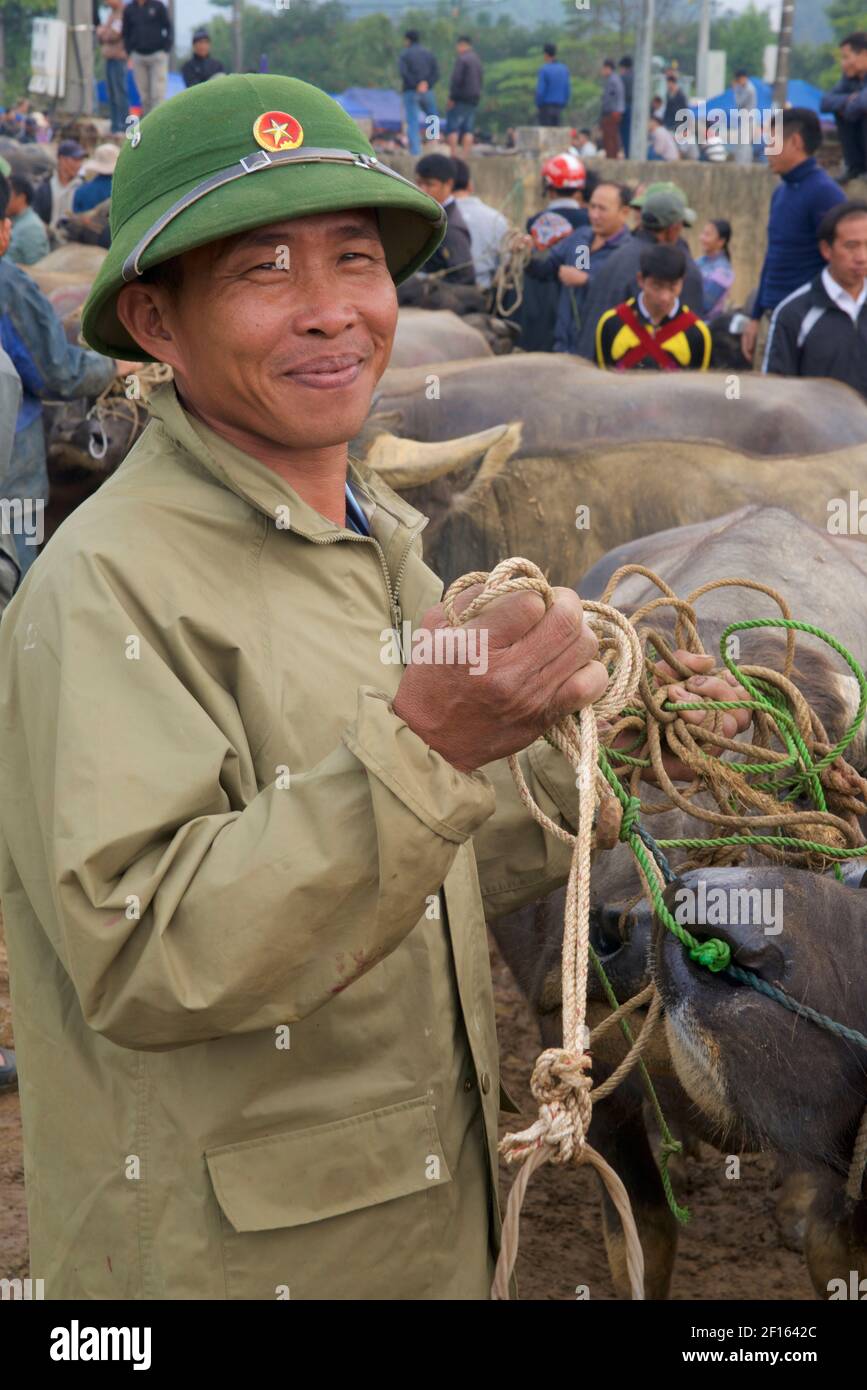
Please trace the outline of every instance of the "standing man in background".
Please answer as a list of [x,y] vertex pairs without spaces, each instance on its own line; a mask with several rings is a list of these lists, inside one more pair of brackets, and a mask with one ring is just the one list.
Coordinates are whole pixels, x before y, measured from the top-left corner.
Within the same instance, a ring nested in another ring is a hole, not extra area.
[[410,153],[416,157],[420,152],[419,109],[427,116],[437,116],[437,104],[433,89],[440,76],[439,68],[435,55],[420,43],[420,32],[411,28],[404,35],[405,47],[399,58],[399,70],[403,85],[402,94]]
[[618,158],[621,146],[621,129],[625,104],[624,84],[616,72],[613,59],[607,58],[602,63],[603,90],[600,115],[604,152],[607,158]]
[[459,157],[452,161],[455,171],[453,188],[454,198],[469,233],[476,283],[482,288],[489,288],[499,263],[502,245],[509,231],[509,223],[502,213],[476,195],[468,165]]
[[220,61],[210,56],[211,44],[209,33],[206,28],[198,28],[194,33],[192,39],[192,56],[180,69],[186,87],[190,87],[211,79],[216,75],[225,73],[225,68]]
[[672,132],[676,129],[680,112],[688,109],[688,101],[685,94],[679,84],[677,72],[671,69],[666,75],[666,87],[667,97],[662,118],[664,126]]
[[[815,156],[823,141],[818,114],[806,108],[789,108],[776,115],[767,155],[770,168],[783,180],[772,195],[767,235],[767,249],[751,320],[741,338],[742,351],[747,361],[753,362],[759,345],[758,362],[763,357],[764,342],[759,343],[760,329],[769,326],[771,314],[789,295],[822,271],[824,262],[819,246],[819,228],[826,214],[845,199],[842,189],[818,163]],[[773,151],[781,135],[782,139],[778,152]]]
[[123,18],[124,0],[106,0],[110,13],[104,24],[97,26],[97,37],[105,64],[106,84],[112,133],[123,133],[128,113],[126,78],[128,56],[123,41]]
[[32,184],[24,177],[12,174],[8,180],[11,191],[7,212],[12,224],[11,237],[8,254],[13,263],[25,265],[33,264],[49,254],[50,246],[45,225],[33,209],[32,204],[34,194]]
[[434,199],[446,212],[447,224],[443,240],[421,269],[426,274],[442,272],[441,278],[453,284],[474,285],[476,281],[469,228],[463,219],[454,194],[457,169],[454,159],[442,154],[432,153],[421,158],[416,165],[415,182],[420,189]]
[[468,154],[472,147],[476,113],[482,92],[483,68],[468,36],[464,35],[457,39],[457,57],[451,74],[448,105],[449,111],[447,127],[448,142],[452,156],[456,155],[460,136],[462,150]]
[[163,0],[131,0],[124,9],[122,32],[124,47],[132,58],[134,76],[141,98],[142,116],[145,116],[165,99],[167,83],[169,56],[173,42],[173,28],[171,19]]
[[[756,111],[758,106],[757,90],[750,80],[746,70],[739,69],[734,74],[733,87],[736,109],[744,112]],[[753,163],[753,140],[745,138],[748,131],[752,134],[751,124],[747,124],[746,118],[739,118],[741,122],[739,132],[739,137],[736,143],[734,160],[736,164],[745,165]]]
[[547,42],[543,49],[543,62],[538,72],[535,99],[538,115],[538,125],[546,127],[556,127],[560,125],[562,114],[570,99],[571,89],[571,81],[568,67],[562,61],[558,61],[556,45]]
[[625,107],[621,124],[621,133],[624,156],[629,159],[631,147],[631,127],[634,79],[633,60],[631,56],[627,55],[622,57],[618,65],[620,77],[624,88]]

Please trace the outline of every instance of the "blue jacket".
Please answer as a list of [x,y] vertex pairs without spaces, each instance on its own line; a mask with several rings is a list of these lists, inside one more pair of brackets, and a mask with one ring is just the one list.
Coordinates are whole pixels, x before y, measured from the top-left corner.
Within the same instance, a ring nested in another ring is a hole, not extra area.
[[784,176],[771,201],[767,238],[767,249],[752,317],[759,319],[766,310],[775,309],[785,298],[821,272],[825,264],[818,247],[818,229],[827,211],[847,199],[844,191],[818,164],[815,158],[809,158]]
[[825,113],[832,113],[842,117],[846,112],[846,119],[850,119],[847,109],[851,95],[864,91],[864,85],[862,79],[857,77],[842,77],[830,91],[823,94],[820,106],[820,110]]
[[568,66],[559,61],[543,63],[538,73],[535,97],[536,106],[551,105],[566,106],[570,100],[571,82]]
[[16,423],[16,434],[21,433],[41,414],[43,396],[64,399],[98,395],[110,381],[114,373],[114,361],[97,353],[74,346],[67,341],[62,325],[49,302],[32,279],[6,258],[0,260],[0,342],[12,360],[21,378],[23,393]]
[[590,254],[587,285],[576,287],[559,284],[559,268],[564,265],[574,266],[579,248],[590,248],[594,237],[592,226],[580,226],[569,236],[558,242],[542,257],[534,258],[526,272],[536,279],[558,281],[559,294],[553,344],[553,351],[578,354],[578,339],[589,285],[605,264],[629,239],[630,234],[627,227],[603,244],[598,250]]
[[112,175],[97,174],[94,178],[80,186],[74,194],[72,207],[73,213],[86,213],[111,196],[112,188]]

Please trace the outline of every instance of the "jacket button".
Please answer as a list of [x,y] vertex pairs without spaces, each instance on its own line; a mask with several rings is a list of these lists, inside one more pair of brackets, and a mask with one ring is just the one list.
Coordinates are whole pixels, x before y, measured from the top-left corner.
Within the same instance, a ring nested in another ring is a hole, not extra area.
[[464,1082],[464,1091],[468,1092],[472,1091],[474,1084],[472,1078],[467,1078]]
[[480,1083],[483,1094],[488,1095],[491,1085],[490,1075],[486,1072],[482,1072],[480,1079]]

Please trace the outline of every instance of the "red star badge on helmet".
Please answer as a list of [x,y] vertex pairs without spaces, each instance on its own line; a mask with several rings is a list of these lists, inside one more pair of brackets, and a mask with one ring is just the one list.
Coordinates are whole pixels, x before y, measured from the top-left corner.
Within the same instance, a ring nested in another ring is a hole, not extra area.
[[296,118],[287,113],[278,111],[270,111],[260,116],[253,125],[253,136],[257,143],[266,150],[271,152],[293,149],[301,145],[304,137],[303,128]]

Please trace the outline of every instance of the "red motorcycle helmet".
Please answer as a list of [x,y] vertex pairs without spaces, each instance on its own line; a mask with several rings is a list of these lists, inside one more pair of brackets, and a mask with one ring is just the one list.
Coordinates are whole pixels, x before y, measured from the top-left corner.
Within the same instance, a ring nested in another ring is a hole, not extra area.
[[562,191],[573,191],[583,188],[586,183],[586,170],[582,160],[569,153],[563,153],[548,159],[542,166],[542,177],[547,186]]

